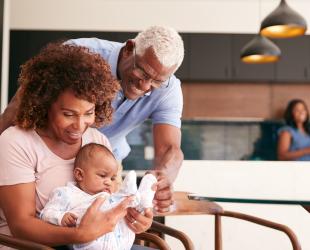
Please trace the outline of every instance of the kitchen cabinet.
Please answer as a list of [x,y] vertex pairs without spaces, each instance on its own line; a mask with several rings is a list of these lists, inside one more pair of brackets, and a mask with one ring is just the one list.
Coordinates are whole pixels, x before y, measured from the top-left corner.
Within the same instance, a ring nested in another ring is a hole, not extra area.
[[108,39],[108,40],[120,42],[124,43],[128,40],[130,39],[134,39],[137,35],[137,32],[110,32],[116,34],[116,36],[115,40],[111,39]]
[[231,75],[231,35],[227,34],[199,34],[195,33],[190,35],[190,44],[189,51],[185,52],[189,54],[189,72],[190,80],[200,81],[211,80],[229,80]]
[[292,81],[296,82],[297,81],[304,82],[310,80],[310,36],[303,36],[295,38],[287,39],[279,39],[275,40],[276,44],[278,45],[282,52],[280,60],[275,64],[276,70],[276,81]]
[[255,35],[245,34],[233,34],[232,37],[232,73],[231,80],[238,81],[274,81],[275,77],[275,66],[273,63],[267,64],[247,64],[243,63],[240,59],[240,51],[247,43],[253,39]]
[[178,70],[176,71],[175,75],[181,80],[190,80],[189,68],[190,66],[190,34],[186,33],[182,33],[180,34],[183,40],[184,44],[184,50],[185,50],[183,62],[182,63]]
[[[185,55],[183,63],[177,71],[176,74],[181,80],[189,82],[193,81],[200,82],[310,82],[310,36],[303,36],[298,38],[288,39],[280,39],[274,41],[280,47],[282,54],[280,61],[274,64],[263,64],[259,65],[251,64],[244,64],[240,59],[240,51],[256,34],[221,34],[199,33],[180,33],[184,41],[185,51]],[[123,42],[136,36],[137,32],[110,32],[62,31],[44,31],[22,30],[11,30],[10,35],[9,97],[12,97],[17,88],[17,80],[21,65],[28,59],[39,52],[39,50],[49,42],[54,41],[85,37],[97,37],[101,39]]]
[[40,49],[47,45],[48,43],[58,41],[65,41],[69,39],[89,37],[96,37],[102,39],[110,40],[114,40],[118,39],[118,32],[101,32],[67,31],[45,31],[23,30],[11,30],[10,35],[10,50],[9,59],[10,63],[9,70],[9,99],[14,95],[17,89],[17,82],[18,76],[20,72],[20,66],[40,51]]
[[244,45],[248,43],[255,35],[243,34],[190,34],[190,44],[188,53],[190,54],[189,66],[190,72],[189,76],[190,80],[199,81],[275,81],[275,64],[245,64],[240,59],[240,52]]

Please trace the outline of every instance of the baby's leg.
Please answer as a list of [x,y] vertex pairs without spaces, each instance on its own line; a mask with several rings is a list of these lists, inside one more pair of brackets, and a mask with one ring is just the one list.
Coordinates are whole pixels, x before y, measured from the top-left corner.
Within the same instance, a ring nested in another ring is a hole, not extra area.
[[116,226],[113,232],[111,232],[102,236],[96,240],[99,244],[97,244],[101,247],[96,249],[100,250],[130,250],[133,244],[135,238],[135,234],[128,228],[124,220],[121,220]]

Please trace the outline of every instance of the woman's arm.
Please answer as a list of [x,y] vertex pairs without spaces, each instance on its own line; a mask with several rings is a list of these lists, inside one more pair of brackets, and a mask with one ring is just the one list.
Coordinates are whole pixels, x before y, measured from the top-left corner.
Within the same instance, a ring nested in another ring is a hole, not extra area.
[[278,141],[278,148],[277,150],[278,160],[296,160],[296,159],[306,155],[310,154],[310,148],[306,148],[293,151],[289,151],[289,150],[291,143],[291,139],[292,139],[291,135],[288,131],[284,131],[280,133]]
[[105,212],[101,212],[98,208],[102,205],[104,199],[98,199],[92,204],[83,217],[79,226],[75,228],[57,226],[44,222],[36,217],[35,200],[35,183],[28,183],[24,184],[20,184],[0,187],[0,207],[2,208],[7,220],[8,224],[13,235],[25,239],[52,246],[59,245],[77,243],[84,243],[95,239],[113,230],[117,222],[126,215],[127,210],[126,209],[130,199],[125,199],[124,201],[114,208]]

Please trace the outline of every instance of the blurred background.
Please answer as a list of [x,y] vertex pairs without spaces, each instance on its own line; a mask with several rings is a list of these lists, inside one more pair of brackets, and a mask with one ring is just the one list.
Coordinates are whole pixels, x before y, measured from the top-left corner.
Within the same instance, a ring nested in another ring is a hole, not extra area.
[[[185,44],[185,60],[176,75],[182,80],[184,103],[182,134],[182,147],[186,160],[276,160],[277,129],[283,125],[282,116],[288,101],[294,98],[302,98],[310,106],[310,35],[288,39],[276,39],[272,41],[282,50],[281,58],[277,63],[254,65],[244,64],[240,59],[240,51],[259,31],[260,22],[280,3],[276,0],[135,0],[127,1],[109,0],[1,0],[2,26],[1,39],[2,45],[1,102],[2,111],[16,90],[20,65],[36,53],[46,44],[51,41],[82,37],[95,37],[123,42],[135,36],[137,32],[151,25],[159,24],[172,26],[181,33]],[[143,126],[139,127],[128,136],[133,151],[124,163],[126,169],[145,169],[151,166],[153,155],[150,123],[146,122]],[[310,0],[291,0],[288,4],[310,22]]]

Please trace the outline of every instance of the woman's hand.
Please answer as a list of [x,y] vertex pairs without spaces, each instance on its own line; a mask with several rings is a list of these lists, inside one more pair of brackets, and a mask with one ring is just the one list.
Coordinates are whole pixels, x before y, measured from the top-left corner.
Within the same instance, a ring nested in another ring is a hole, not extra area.
[[138,212],[136,209],[132,208],[128,208],[128,211],[126,216],[125,219],[128,226],[134,233],[138,234],[143,232],[150,228],[152,224],[153,218],[153,214],[152,209],[148,208],[144,210],[144,214]]
[[94,240],[99,237],[114,230],[115,226],[119,220],[123,218],[127,213],[127,208],[130,202],[132,201],[133,197],[129,197],[125,198],[122,202],[113,208],[109,210],[105,211],[101,211],[100,208],[103,203],[105,199],[101,197],[98,197],[87,210],[82,219],[78,228],[78,232],[77,237],[80,242],[83,243]]

